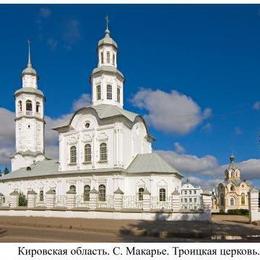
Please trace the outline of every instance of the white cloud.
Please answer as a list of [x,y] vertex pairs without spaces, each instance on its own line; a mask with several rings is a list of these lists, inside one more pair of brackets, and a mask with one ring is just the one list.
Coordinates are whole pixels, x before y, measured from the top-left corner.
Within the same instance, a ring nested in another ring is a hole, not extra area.
[[78,20],[74,19],[69,19],[66,24],[65,29],[63,36],[63,39],[65,43],[65,48],[70,49],[71,49],[72,45],[73,45],[81,38],[80,29],[80,24]]
[[207,108],[202,111],[199,105],[190,97],[178,92],[173,90],[169,93],[158,90],[145,89],[141,89],[134,97],[132,101],[135,106],[145,109],[149,113],[145,117],[152,126],[161,131],[181,134],[185,134],[191,131],[204,120],[210,117],[211,113],[212,113],[210,108]]
[[253,104],[253,109],[256,110],[260,110],[260,101],[258,101]]
[[[228,162],[225,164],[219,164],[217,160],[214,156],[210,155],[206,155],[202,157],[199,157],[195,155],[185,154],[179,154],[174,151],[157,151],[163,158],[175,168],[181,172],[186,178],[188,177],[190,181],[193,179],[198,181],[194,184],[199,184],[204,187],[208,187],[218,183],[224,179],[224,171],[228,166]],[[249,159],[241,162],[236,162],[237,167],[241,170],[241,179],[252,180],[259,179],[260,175],[260,159]]]
[[161,150],[157,152],[166,160],[178,170],[181,172],[186,173],[198,173],[206,171],[206,170],[215,169],[218,165],[217,159],[214,156],[208,155],[201,157],[199,157],[194,155],[184,154],[180,154],[173,151],[163,151]]
[[75,111],[83,107],[90,106],[91,104],[91,96],[88,94],[82,94],[80,98],[78,100],[74,101],[73,106],[73,110]]
[[180,143],[176,142],[174,144],[174,148],[176,152],[176,153],[181,154],[183,154],[185,151],[185,149]]

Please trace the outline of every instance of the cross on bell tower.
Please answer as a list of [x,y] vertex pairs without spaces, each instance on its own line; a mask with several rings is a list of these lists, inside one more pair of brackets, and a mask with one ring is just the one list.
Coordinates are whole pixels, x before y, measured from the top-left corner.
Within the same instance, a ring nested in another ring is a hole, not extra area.
[[111,105],[115,105],[121,108],[123,107],[123,97],[124,77],[122,73],[117,69],[118,47],[117,43],[111,38],[111,34],[109,28],[109,19],[107,15],[105,18],[105,35],[98,43],[98,64],[96,68],[92,72],[90,79],[92,87],[92,101],[93,105],[107,104]]

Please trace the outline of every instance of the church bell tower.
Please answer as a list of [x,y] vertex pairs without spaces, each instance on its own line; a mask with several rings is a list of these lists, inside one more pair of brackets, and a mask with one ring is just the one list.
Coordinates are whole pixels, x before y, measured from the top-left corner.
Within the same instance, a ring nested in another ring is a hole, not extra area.
[[45,160],[44,151],[44,130],[45,126],[44,115],[44,104],[45,98],[42,92],[38,88],[37,82],[38,80],[38,76],[36,70],[32,66],[31,59],[30,42],[28,42],[28,60],[27,67],[23,70],[22,75],[22,88],[21,88],[15,92],[15,110],[16,118],[15,116],[16,134],[16,152],[12,159],[12,171],[25,167],[27,167],[38,161]]
[[123,108],[123,91],[124,77],[122,73],[117,69],[117,59],[118,47],[116,42],[112,39],[108,24],[108,17],[106,17],[106,26],[105,35],[98,43],[97,53],[98,55],[98,63],[96,68],[92,72],[90,79],[91,84],[92,88],[92,103],[95,107],[95,105],[105,104],[119,106],[117,107]]

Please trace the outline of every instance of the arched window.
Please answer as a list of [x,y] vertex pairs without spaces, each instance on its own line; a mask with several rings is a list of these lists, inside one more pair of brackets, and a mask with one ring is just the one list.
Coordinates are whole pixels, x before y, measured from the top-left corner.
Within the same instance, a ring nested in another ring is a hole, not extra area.
[[221,194],[220,197],[220,205],[223,206],[224,206],[225,203],[224,194]]
[[74,185],[70,185],[70,186],[69,190],[75,192],[76,192],[76,186]]
[[101,53],[101,64],[105,63],[104,62],[104,55],[102,51]]
[[113,65],[115,65],[115,54],[113,54]]
[[43,190],[41,190],[39,195],[39,199],[40,201],[44,201],[44,194]]
[[166,201],[166,190],[163,188],[162,187],[159,191],[159,201]]
[[120,102],[120,88],[118,86],[117,91],[117,102],[121,103]]
[[75,164],[77,159],[76,146],[72,146],[70,149],[70,162],[71,164]]
[[32,111],[32,104],[31,100],[27,100],[26,103],[26,111]]
[[20,101],[22,100],[18,101],[18,108],[21,113],[22,109],[22,101]]
[[230,198],[230,206],[234,206],[235,204],[234,198]]
[[40,111],[40,102],[36,102],[36,113],[39,113]]
[[101,143],[100,146],[100,161],[105,161],[103,162],[107,161],[107,144],[105,143]]
[[107,52],[107,63],[110,63],[110,52]]
[[97,100],[101,100],[101,87],[99,84],[96,88],[96,90]]
[[241,205],[245,205],[245,193],[242,193],[241,196]]
[[83,195],[84,201],[89,201],[90,199],[90,186],[89,185],[85,185],[84,188],[84,194]]
[[103,185],[99,185],[99,201],[106,201],[106,189],[105,185],[101,184]]
[[91,145],[90,144],[86,144],[85,147],[84,151],[85,153],[85,161],[86,163],[90,163],[91,161]]
[[139,188],[138,193],[138,197],[139,201],[143,201],[143,198],[144,188]]
[[230,189],[231,191],[235,191],[235,189],[234,185],[231,185]]
[[111,101],[112,97],[112,86],[111,85],[107,85],[107,99],[110,99]]

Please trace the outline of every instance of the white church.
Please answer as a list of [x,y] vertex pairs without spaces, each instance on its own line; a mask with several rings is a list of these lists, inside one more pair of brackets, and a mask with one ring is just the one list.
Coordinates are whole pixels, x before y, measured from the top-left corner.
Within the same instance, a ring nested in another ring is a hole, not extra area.
[[146,122],[142,116],[124,109],[124,76],[118,69],[118,45],[111,37],[110,31],[107,27],[103,38],[98,42],[97,55],[98,61],[90,76],[92,95],[92,105],[78,110],[69,120],[54,128],[59,133],[59,160],[48,159],[45,155],[44,141],[45,129],[44,112],[45,96],[38,86],[38,75],[31,62],[30,47],[27,67],[22,71],[22,87],[15,92],[15,103],[16,151],[11,160],[12,170],[9,174],[0,177],[0,208],[13,209],[20,207],[22,195],[25,199],[26,205],[21,205],[37,212],[41,210],[54,209],[61,212],[69,209],[86,214],[86,212],[97,212],[101,210],[111,212],[137,212],[141,211],[152,212],[158,210],[178,211],[180,207],[180,192],[182,175],[157,154],[152,152],[152,143],[154,139],[150,134]]

